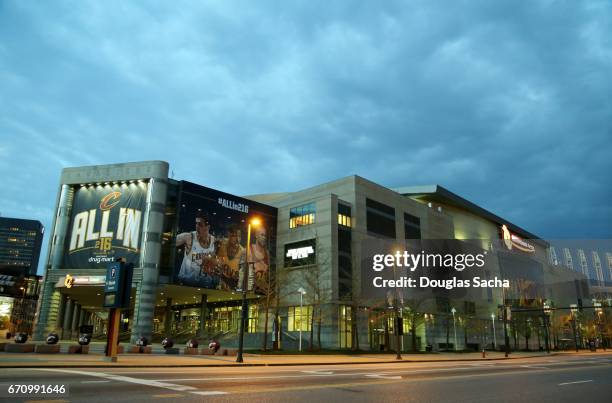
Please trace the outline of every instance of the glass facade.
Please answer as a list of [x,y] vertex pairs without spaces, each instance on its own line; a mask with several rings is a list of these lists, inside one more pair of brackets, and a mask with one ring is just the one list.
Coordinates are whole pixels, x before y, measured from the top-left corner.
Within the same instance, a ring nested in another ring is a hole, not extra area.
[[311,331],[312,318],[313,310],[311,305],[305,305],[301,307],[299,306],[292,306],[288,307],[288,331]]
[[338,324],[339,334],[339,348],[352,348],[352,307],[347,305],[339,305],[339,320]]

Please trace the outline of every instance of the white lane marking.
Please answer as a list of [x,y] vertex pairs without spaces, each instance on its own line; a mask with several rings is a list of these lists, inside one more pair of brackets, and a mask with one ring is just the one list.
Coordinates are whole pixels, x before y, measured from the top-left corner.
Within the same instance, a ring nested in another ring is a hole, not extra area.
[[327,371],[314,370],[310,371],[302,371],[300,372],[316,375],[331,375],[335,372],[331,371]]
[[[72,374],[85,375],[102,378],[109,380],[121,381],[124,382],[149,386],[184,392],[192,392],[199,391],[194,387],[181,385],[164,382],[136,378],[109,374],[101,372],[87,372],[70,370],[60,369],[49,369],[37,368],[33,370],[56,372]],[[211,392],[218,392],[215,394],[226,394],[226,392],[214,391],[208,391]]]
[[218,391],[195,391],[190,393],[204,396],[215,395],[223,395],[228,394],[228,392]]
[[380,379],[402,379],[402,377],[400,376],[392,376],[385,374],[367,374],[364,376],[368,377]]
[[550,369],[547,367],[532,365],[521,365],[520,367],[524,368],[539,369]]
[[[247,376],[225,377],[210,377],[212,376],[193,378],[167,378],[157,380],[159,381],[164,381],[168,380],[177,381],[208,381],[212,382],[217,381],[230,381],[234,380],[239,381],[246,380],[269,379],[294,378],[315,377],[353,377],[372,375],[372,372],[359,372],[355,373],[335,373],[330,375],[318,374],[285,375],[263,376]],[[420,373],[431,373],[452,371],[459,370],[476,370],[479,368],[473,367],[459,367],[455,368],[444,368],[420,370],[414,370],[392,371],[395,373],[411,374]],[[506,367],[509,368],[517,368],[515,367]]]
[[593,382],[593,380],[583,380],[585,381],[581,381],[567,382],[558,384],[558,386],[561,386],[573,384],[577,384],[584,383]]
[[81,381],[80,383],[84,384],[101,383],[107,383],[111,381],[109,380],[98,380],[94,381]]
[[[240,381],[244,380],[265,379],[293,378],[303,378],[309,376],[321,377],[322,376],[330,376],[326,374],[311,374],[307,375],[301,374],[303,375],[289,375],[267,376],[250,376],[228,377],[217,377],[195,378],[172,378],[173,381],[221,381],[230,380],[228,381],[236,380]],[[363,375],[361,374],[336,374],[337,376]],[[167,380],[167,379],[160,379],[160,381]]]

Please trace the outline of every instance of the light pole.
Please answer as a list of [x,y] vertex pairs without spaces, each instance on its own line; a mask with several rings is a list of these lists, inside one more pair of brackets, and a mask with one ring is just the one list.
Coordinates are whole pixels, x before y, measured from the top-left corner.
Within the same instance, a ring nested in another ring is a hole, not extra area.
[[[302,332],[303,312],[303,297],[306,293],[305,289],[301,287],[297,290],[299,292],[300,296],[300,312],[299,333],[299,350],[301,353],[302,349]],[[308,319],[308,314],[307,317]]]
[[578,310],[578,305],[576,304],[570,304],[570,311],[572,326],[575,348],[576,352],[578,352],[579,351],[577,334],[576,317]]
[[17,327],[17,332],[23,331],[23,324],[25,321],[25,305],[24,307],[25,299],[25,291],[26,293],[25,287],[22,286],[19,288],[22,292],[21,299],[20,303],[19,316]]
[[493,313],[491,313],[492,322],[493,332],[493,350],[496,350],[496,341],[495,324],[495,314]]
[[551,307],[549,303],[548,302],[544,302],[543,307],[543,316],[545,335],[545,339],[546,353],[550,353],[549,327],[549,316],[551,312]]
[[[401,361],[401,342],[403,322],[401,318],[402,318],[402,309],[400,306],[400,299],[398,293],[398,289],[396,286],[395,291],[395,301],[394,305],[395,315],[395,320],[394,329],[396,337],[396,359]],[[394,261],[393,271],[394,281],[397,282],[396,273],[396,269],[397,265]],[[397,250],[396,255],[398,255],[401,253]]]
[[454,336],[455,351],[457,351],[457,342],[456,323],[456,318],[455,316],[456,310],[453,306],[451,309],[451,312],[453,316],[453,320]]
[[248,221],[247,232],[247,243],[246,248],[245,263],[242,268],[243,274],[242,282],[241,286],[242,290],[242,306],[239,330],[239,342],[236,362],[243,362],[243,345],[245,322],[248,317],[247,290],[248,286],[249,266],[250,239],[251,233],[251,226],[258,227],[262,222],[256,217]]
[[[604,343],[603,334],[603,325],[602,316],[603,312],[602,307],[602,303],[597,301],[598,300],[594,299],[592,300],[594,308],[595,321],[597,324],[597,329],[598,331],[599,329],[599,336],[600,344],[603,348]],[[596,345],[597,347],[597,342]]]

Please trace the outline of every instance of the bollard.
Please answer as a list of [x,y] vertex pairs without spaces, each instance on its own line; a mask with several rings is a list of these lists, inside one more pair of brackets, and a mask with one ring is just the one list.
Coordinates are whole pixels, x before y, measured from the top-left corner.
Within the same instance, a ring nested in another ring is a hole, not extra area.
[[484,347],[482,350],[482,358],[486,358],[486,353]]

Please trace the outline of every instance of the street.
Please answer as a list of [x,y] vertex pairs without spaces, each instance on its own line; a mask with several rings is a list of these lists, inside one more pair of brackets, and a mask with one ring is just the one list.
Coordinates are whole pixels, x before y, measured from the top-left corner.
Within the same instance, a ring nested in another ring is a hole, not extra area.
[[[160,399],[183,401],[396,401],[425,402],[506,402],[560,402],[586,399],[590,402],[610,402],[612,395],[612,354],[580,354],[497,361],[468,362],[444,362],[343,365],[195,368],[30,368],[4,369],[0,375],[1,385],[25,383],[68,385],[69,396],[54,397],[54,401],[89,402],[150,402]],[[41,400],[42,396],[30,396],[16,399],[4,397],[3,401],[20,401],[29,402]]]

